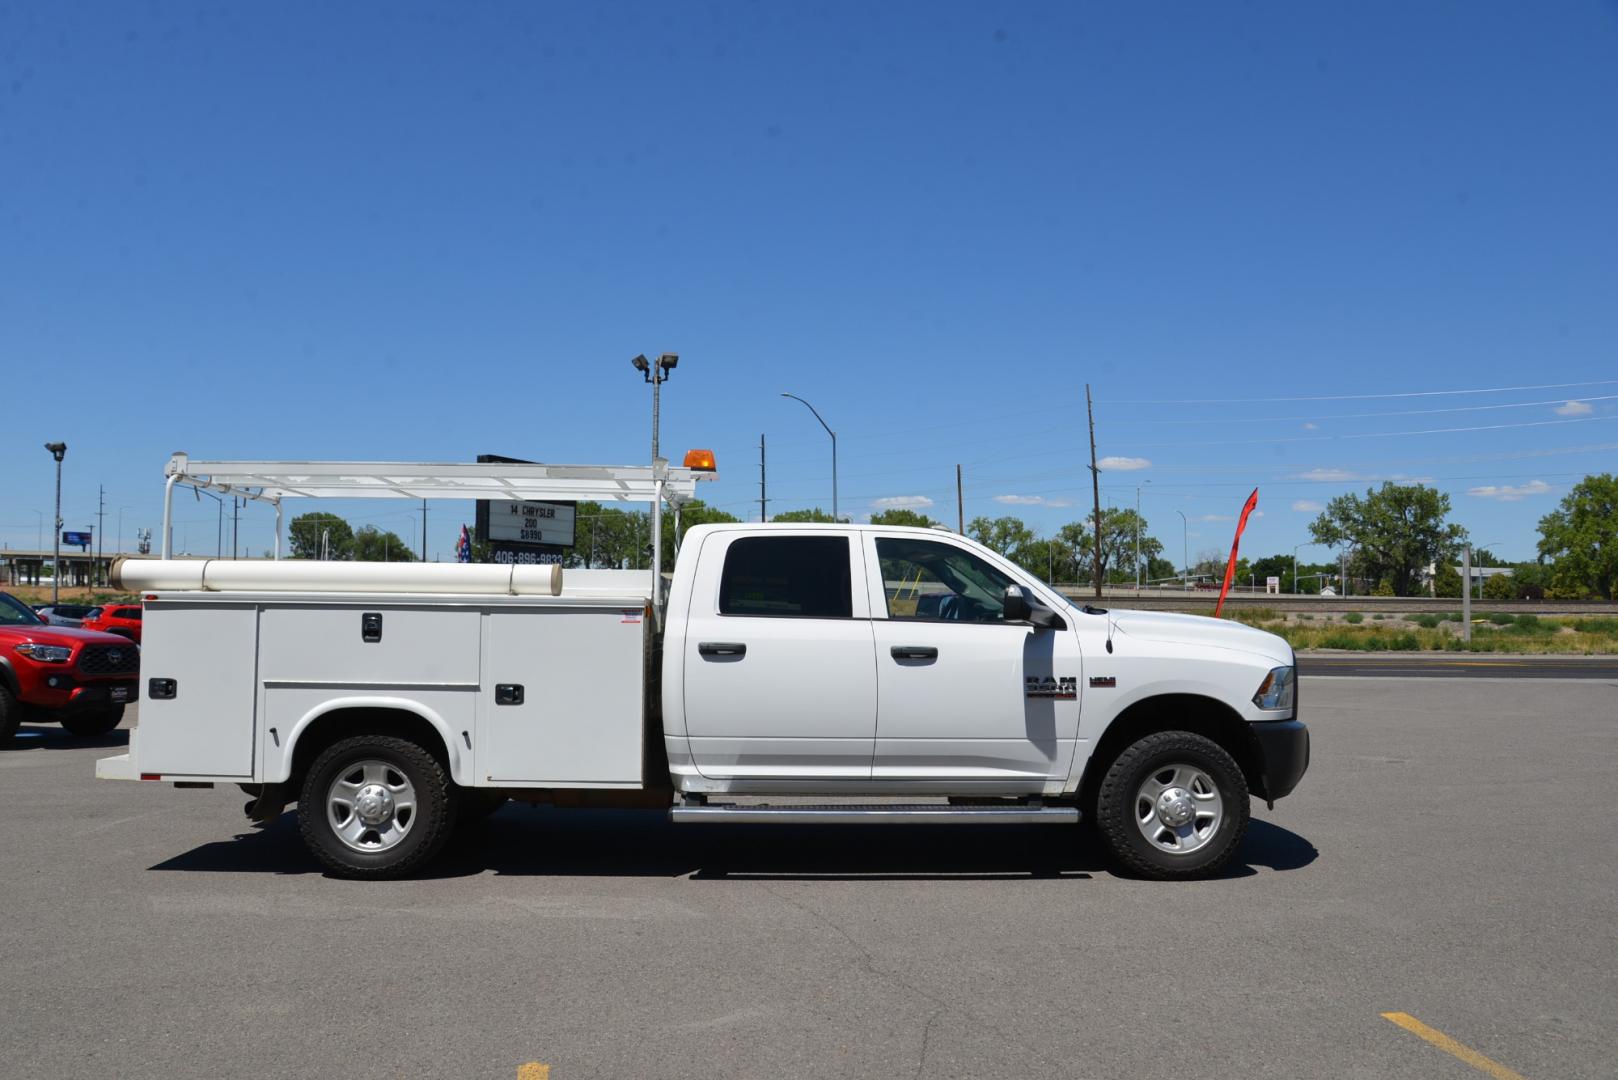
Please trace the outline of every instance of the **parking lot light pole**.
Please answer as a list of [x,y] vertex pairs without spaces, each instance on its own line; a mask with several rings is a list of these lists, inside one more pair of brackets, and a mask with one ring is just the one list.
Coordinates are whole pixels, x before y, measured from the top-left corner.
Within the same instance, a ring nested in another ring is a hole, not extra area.
[[1302,543],[1294,547],[1294,595],[1300,594],[1300,590],[1298,584],[1298,551],[1303,546],[1310,546],[1306,543]]
[[56,463],[56,488],[54,540],[52,605],[59,604],[61,531],[63,522],[61,516],[61,482],[62,464],[67,448],[66,442],[54,442],[44,444],[45,449],[52,454]]
[[[1479,572],[1478,577],[1478,589],[1477,598],[1481,601],[1483,598],[1483,591],[1484,575],[1480,572],[1483,568],[1480,563],[1477,568]],[[1490,542],[1477,545],[1475,550],[1481,551],[1490,549],[1501,542]],[[1470,589],[1471,584],[1469,579],[1466,587]]]
[[806,400],[794,394],[783,392],[782,396],[798,400],[807,407],[830,436],[832,449],[832,496],[833,516],[834,520],[840,521],[838,509],[837,482],[837,436],[814,407]]
[[1187,518],[1183,511],[1177,509],[1176,513],[1182,517],[1182,587],[1184,592],[1189,589],[1188,574],[1188,529]]

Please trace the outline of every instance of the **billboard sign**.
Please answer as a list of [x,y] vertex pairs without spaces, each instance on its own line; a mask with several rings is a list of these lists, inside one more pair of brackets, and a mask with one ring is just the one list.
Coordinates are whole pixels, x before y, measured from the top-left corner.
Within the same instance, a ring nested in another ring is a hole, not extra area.
[[92,532],[86,531],[63,531],[62,536],[62,544],[70,546],[78,546],[82,549],[88,550],[93,541]]
[[[576,531],[576,504],[572,502],[550,502],[502,499],[498,500],[479,500],[476,505],[475,537],[478,542],[487,545],[492,561],[504,564],[545,564],[561,562],[566,550],[574,546]],[[478,462],[527,464],[532,462],[496,455],[478,455]]]

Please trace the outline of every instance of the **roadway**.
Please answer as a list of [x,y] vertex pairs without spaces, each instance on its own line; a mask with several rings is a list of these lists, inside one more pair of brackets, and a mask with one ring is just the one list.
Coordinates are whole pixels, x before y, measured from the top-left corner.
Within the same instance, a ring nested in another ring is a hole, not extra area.
[[1618,874],[1601,807],[1618,759],[1618,696],[1601,683],[1305,679],[1301,698],[1314,734],[1313,764],[1297,793],[1268,810],[1260,804],[1236,868],[1218,881],[1161,884],[1116,877],[1082,834],[1068,828],[670,826],[659,812],[555,812],[512,804],[466,836],[456,854],[425,880],[370,883],[328,879],[301,847],[292,814],[257,829],[242,820],[240,792],[91,780],[94,758],[122,751],[125,732],[84,747],[51,728],[26,727],[16,749],[0,750],[0,999],[0,1077],[228,1078],[281,1076],[527,1078],[641,1077],[1300,1077],[1453,1078],[1486,1076],[1458,1053],[1483,1054],[1506,1077],[1611,1078],[1618,1052]]
[[1618,656],[1550,656],[1431,653],[1390,654],[1364,653],[1303,653],[1298,656],[1300,674],[1345,677],[1370,677],[1560,679],[1585,679],[1618,681]]

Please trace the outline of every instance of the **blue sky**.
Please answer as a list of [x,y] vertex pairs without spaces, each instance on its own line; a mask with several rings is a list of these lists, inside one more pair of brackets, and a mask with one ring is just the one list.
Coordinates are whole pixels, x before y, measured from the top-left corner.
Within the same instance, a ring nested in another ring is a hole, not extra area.
[[[53,497],[47,439],[68,441],[63,513],[69,529],[92,521],[100,483],[126,534],[160,522],[162,467],[173,449],[201,458],[469,460],[480,451],[579,464],[642,462],[648,454],[650,394],[628,363],[637,352],[682,354],[664,397],[664,450],[711,446],[722,469],[709,501],[756,515],[758,434],[767,433],[772,509],[830,504],[828,439],[787,390],[811,400],[839,433],[841,510],[858,518],[883,505],[914,505],[953,520],[955,463],[965,465],[967,516],[1015,513],[1047,533],[1086,509],[1084,383],[1094,385],[1100,446],[1104,501],[1141,506],[1175,560],[1186,512],[1191,553],[1223,547],[1248,489],[1262,493],[1243,551],[1261,555],[1305,541],[1311,506],[1382,477],[1423,477],[1451,494],[1455,518],[1500,554],[1530,557],[1538,518],[1584,473],[1618,469],[1618,8],[1611,3],[1302,5],[582,4],[123,5],[34,3],[0,9],[0,543],[31,548]],[[200,554],[215,546],[214,507],[186,500],[175,541]],[[416,537],[410,503],[322,505]],[[433,506],[429,549],[447,555],[470,503]],[[242,520],[244,546],[268,548],[271,517],[255,508]]]

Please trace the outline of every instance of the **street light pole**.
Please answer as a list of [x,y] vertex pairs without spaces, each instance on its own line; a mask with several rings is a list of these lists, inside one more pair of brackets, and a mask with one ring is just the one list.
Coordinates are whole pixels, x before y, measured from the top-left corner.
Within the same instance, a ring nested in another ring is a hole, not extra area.
[[53,605],[59,604],[60,574],[60,554],[62,521],[61,514],[61,482],[62,464],[67,448],[66,442],[45,443],[44,448],[52,454],[56,463],[56,487],[55,524],[53,539],[54,548],[53,561],[53,580],[52,601]]
[[1298,551],[1303,546],[1310,546],[1307,542],[1294,546],[1294,595],[1300,594],[1298,574]]
[[827,432],[831,439],[832,453],[832,494],[833,516],[834,520],[840,521],[838,507],[837,484],[837,437],[835,432],[831,429],[812,404],[797,395],[783,392],[782,396],[798,400],[807,407]]
[[[1478,584],[1478,598],[1481,602],[1483,598],[1483,576],[1481,572],[1483,568],[1480,562],[1477,566],[1479,579]],[[1502,542],[1488,542],[1488,543],[1477,545],[1476,552],[1486,551],[1492,546]],[[1470,590],[1471,584],[1469,579],[1465,585]]]
[[1176,513],[1182,517],[1182,590],[1187,592],[1189,587],[1188,578],[1188,529],[1187,518],[1183,511],[1177,509]]

